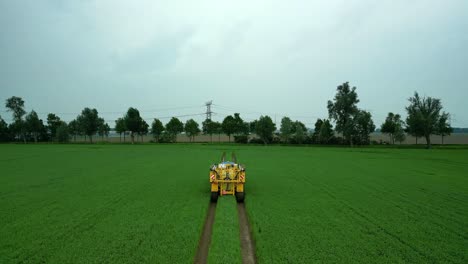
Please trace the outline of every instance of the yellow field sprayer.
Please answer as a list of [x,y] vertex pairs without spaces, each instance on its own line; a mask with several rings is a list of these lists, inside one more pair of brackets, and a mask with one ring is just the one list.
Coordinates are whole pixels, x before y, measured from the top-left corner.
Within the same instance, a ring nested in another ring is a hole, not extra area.
[[245,181],[245,167],[237,163],[236,155],[233,152],[231,161],[225,161],[225,153],[223,153],[220,163],[211,165],[210,170],[211,196],[211,202],[217,202],[218,196],[228,195],[232,195],[236,197],[237,202],[242,203],[245,197],[244,187]]

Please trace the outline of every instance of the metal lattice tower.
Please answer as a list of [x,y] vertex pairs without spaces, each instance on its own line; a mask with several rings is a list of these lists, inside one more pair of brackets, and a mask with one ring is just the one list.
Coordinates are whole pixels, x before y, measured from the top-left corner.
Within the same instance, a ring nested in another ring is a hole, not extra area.
[[205,104],[207,108],[206,113],[206,119],[210,119],[211,121],[211,115],[213,112],[211,110],[212,100],[205,103]]

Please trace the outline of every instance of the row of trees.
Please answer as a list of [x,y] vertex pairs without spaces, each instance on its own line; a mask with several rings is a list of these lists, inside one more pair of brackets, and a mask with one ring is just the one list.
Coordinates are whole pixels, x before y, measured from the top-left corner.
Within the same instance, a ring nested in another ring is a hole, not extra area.
[[[177,134],[185,131],[191,140],[198,134],[200,133],[199,124],[192,119],[188,120],[184,125],[178,118],[174,117],[164,126],[160,120],[154,119],[151,126],[151,133],[156,141],[157,142],[175,142]],[[132,143],[135,143],[135,135],[143,136],[149,133],[149,126],[145,120],[141,117],[139,112],[136,108],[130,107],[124,117],[117,119],[115,123],[115,131],[120,134],[120,141],[124,135],[124,143],[126,134],[130,134]]]
[[[432,147],[431,146],[430,136],[435,134],[441,136],[442,144],[445,136],[450,135],[453,129],[450,124],[450,114],[443,111],[441,100],[429,97],[421,97],[416,91],[414,96],[409,99],[409,104],[406,108],[407,114],[406,122],[404,122],[399,114],[389,113],[385,121],[381,126],[381,132],[389,134],[392,143],[405,141],[406,133],[416,137],[416,143],[418,138],[424,137],[428,148]],[[343,136],[344,142],[351,145],[356,144],[370,144],[370,133],[375,132],[375,126],[370,112],[358,108],[359,99],[356,90],[356,86],[351,88],[348,81],[337,87],[337,91],[333,100],[328,101],[327,107],[330,119],[336,123],[335,131]],[[324,144],[337,142],[330,120],[326,119],[317,119],[311,141],[314,143]],[[294,135],[295,141],[300,143],[303,137],[302,126],[299,121],[293,122],[288,118],[284,117],[281,122],[280,135],[284,142],[289,142],[291,135]]]
[[[202,129],[194,119],[188,119],[185,124],[174,116],[165,126],[159,119],[154,119],[150,127],[136,108],[130,107],[124,116],[115,120],[115,131],[120,134],[120,141],[129,133],[132,144],[139,135],[143,141],[143,136],[151,132],[156,142],[175,142],[178,134],[185,132],[192,142],[193,138],[202,132],[210,136],[212,142],[213,134],[227,134],[230,142],[233,135],[236,142],[245,143],[249,142],[249,134],[254,134],[258,137],[252,141],[267,144],[274,142],[291,143],[339,144],[338,143],[365,145],[370,143],[370,133],[375,132],[375,126],[370,112],[358,108],[359,99],[355,87],[351,87],[347,82],[338,86],[334,98],[327,103],[329,119],[317,119],[314,129],[310,134],[306,126],[298,120],[294,121],[287,117],[282,117],[279,132],[270,116],[265,115],[251,122],[245,122],[238,113],[226,116],[221,123],[208,119],[203,122]],[[12,97],[6,100],[6,108],[12,112],[13,122],[8,125],[0,116],[0,140],[44,141],[49,140],[65,142],[72,136],[76,139],[78,135],[88,137],[91,143],[93,135],[108,136],[110,129],[109,125],[100,117],[96,109],[86,108],[73,120],[67,124],[56,115],[51,113],[47,117],[46,126],[34,110],[26,115],[24,108],[24,101],[18,97]],[[442,110],[441,100],[428,97],[421,97],[416,93],[409,100],[409,104],[406,109],[408,115],[405,123],[399,114],[389,113],[386,119],[380,128],[382,133],[388,134],[392,143],[404,141],[407,133],[417,138],[424,137],[430,148],[430,136],[434,134],[441,135],[443,144],[443,137],[451,134],[450,115]],[[331,125],[335,122],[335,128]]]
[[[207,119],[203,121],[201,129],[199,124],[195,120],[191,119],[187,120],[185,124],[176,117],[172,117],[169,122],[165,125],[158,119],[154,119],[151,125],[151,132],[156,142],[175,142],[177,135],[183,132],[193,141],[194,137],[202,133],[210,136],[211,141],[214,134],[225,134],[229,137],[229,141],[231,141],[231,137],[244,136],[248,135],[250,133],[261,133],[263,127],[259,126],[257,131],[255,127],[256,122],[249,123],[242,120],[239,113],[235,113],[234,115],[230,115],[225,118],[222,123]],[[115,128],[116,132],[120,134],[120,139],[122,142],[122,134],[125,143],[125,137],[128,133],[132,138],[132,142],[134,142],[134,135],[147,135],[149,127],[140,115],[138,110],[134,108],[130,108],[127,112],[125,116],[116,120]],[[273,132],[276,129],[270,117],[267,128]],[[261,120],[265,119],[262,116]]]
[[415,95],[409,99],[410,105],[406,107],[407,115],[406,122],[402,120],[400,115],[390,112],[381,126],[381,132],[389,135],[391,143],[395,144],[395,141],[400,142],[404,141],[407,133],[415,137],[417,142],[418,138],[425,137],[428,148],[431,145],[430,136],[434,134],[440,135],[442,144],[444,141],[444,137],[451,134],[453,130],[450,123],[450,114],[442,111],[442,105],[440,99],[436,99],[429,97],[420,97],[418,93],[415,93]]
[[81,114],[77,116],[77,118],[71,121],[68,125],[69,130],[68,132],[72,135],[75,141],[77,135],[88,137],[91,143],[93,139],[93,135],[97,134],[103,138],[108,136],[110,132],[110,127],[103,118],[99,117],[97,109],[92,109],[87,107],[82,110]]
[[13,121],[9,126],[0,116],[0,141],[11,141],[20,140],[24,142],[31,141],[37,142],[40,141],[52,141],[65,142],[69,141],[71,134],[75,137],[78,135],[88,136],[91,143],[93,135],[98,134],[103,137],[108,135],[110,131],[109,125],[105,123],[104,119],[99,117],[96,109],[85,108],[76,119],[68,123],[64,122],[56,114],[50,113],[47,116],[46,124],[39,118],[37,113],[33,110],[28,113],[24,110],[25,106],[24,99],[14,96],[6,100],[5,107],[12,113]]

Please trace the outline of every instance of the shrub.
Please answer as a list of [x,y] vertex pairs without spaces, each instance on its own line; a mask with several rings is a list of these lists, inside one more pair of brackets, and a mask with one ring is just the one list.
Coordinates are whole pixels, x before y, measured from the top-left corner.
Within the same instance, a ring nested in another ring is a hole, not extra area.
[[259,138],[254,138],[250,139],[249,143],[254,144],[264,144],[263,140],[262,140]]
[[58,141],[59,142],[64,143],[69,141],[70,137],[68,127],[66,123],[63,123],[57,128],[56,133],[56,137]]
[[161,134],[161,135],[158,142],[161,143],[174,143],[175,141],[175,140],[174,136],[170,134],[165,131]]
[[236,143],[247,144],[248,142],[248,136],[246,135],[238,135],[234,136],[234,142]]

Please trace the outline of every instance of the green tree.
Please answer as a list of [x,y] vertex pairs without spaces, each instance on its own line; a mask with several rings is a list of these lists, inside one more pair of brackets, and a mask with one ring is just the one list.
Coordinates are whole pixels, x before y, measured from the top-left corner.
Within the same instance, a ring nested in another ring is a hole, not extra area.
[[220,139],[222,132],[223,134],[222,124],[219,122],[213,122],[214,129],[216,132],[214,133],[218,134],[218,142],[221,142],[221,139]]
[[193,141],[195,136],[199,134],[200,132],[199,125],[195,120],[191,119],[190,119],[186,121],[184,128],[185,131],[187,136],[189,137],[190,141]]
[[252,121],[248,124],[249,128],[249,132],[252,133],[256,133],[256,126],[258,122],[258,120],[253,120],[255,121]]
[[256,125],[256,133],[264,143],[265,145],[272,141],[273,137],[273,133],[276,129],[276,127],[272,120],[269,116],[261,116],[258,120],[257,124]]
[[85,126],[83,122],[84,122],[84,120],[81,116],[81,114],[77,116],[75,120],[76,120],[77,128],[78,133],[77,134],[84,137],[85,141],[87,140],[86,138],[87,136],[85,132]]
[[205,119],[202,123],[202,129],[201,129],[203,134],[209,134],[210,128],[210,126],[213,121],[210,119]]
[[6,108],[13,113],[13,123],[10,130],[11,131],[16,135],[21,136],[25,144],[26,142],[26,130],[25,123],[22,118],[26,113],[24,109],[24,101],[23,99],[19,97],[14,96],[12,97],[7,99],[6,102]]
[[50,141],[49,135],[48,134],[47,127],[44,123],[42,119],[39,120],[40,124],[40,129],[38,135],[38,141]]
[[241,118],[239,113],[235,113],[234,116],[235,130],[234,134],[240,134],[247,135],[249,132],[249,124],[243,121],[243,119]]
[[220,124],[221,123],[213,121],[210,119],[206,119],[206,120],[202,122],[202,130],[204,134],[206,134],[210,135],[210,142],[212,142],[212,135],[218,132],[218,131]]
[[293,122],[292,128],[292,132],[295,136],[298,127],[300,126],[302,130],[303,133],[306,133],[308,130],[304,123],[303,123],[300,121],[297,120]]
[[314,125],[314,131],[312,136],[315,143],[321,143],[319,137],[320,132],[322,127],[323,121],[322,119],[318,118]]
[[359,101],[356,91],[356,87],[350,88],[349,84],[350,83],[346,82],[341,85],[337,87],[337,92],[335,96],[333,101],[328,101],[328,106],[329,117],[334,120],[336,124],[335,129],[337,132],[342,133],[344,137],[351,146],[353,145],[353,136],[355,131],[354,117],[359,111],[357,105]]
[[97,133],[100,122],[97,110],[86,107],[82,110],[81,114],[77,117],[77,121],[81,130],[83,134],[88,136],[90,140],[91,144],[92,142],[92,136],[96,134]]
[[26,143],[26,130],[25,121],[23,120],[18,120],[11,123],[10,123],[8,127],[8,131],[10,132],[11,138],[13,140],[23,140],[24,143]]
[[306,129],[304,125],[301,122],[297,121],[294,124],[294,137],[295,141],[297,144],[301,144],[303,143],[306,136]]
[[398,114],[394,114],[391,112],[389,112],[384,122],[381,126],[381,131],[382,133],[389,134],[390,140],[394,145],[395,143],[395,134],[398,133],[400,134],[399,137],[401,140],[401,134],[403,129],[404,123],[401,119],[401,116]]
[[375,130],[375,126],[372,119],[371,113],[363,110],[359,110],[355,116],[353,121],[354,125],[354,129],[353,133],[354,139],[357,143],[362,145],[369,144],[370,142],[370,133],[374,132]]
[[124,118],[118,118],[115,122],[115,130],[118,134],[119,132],[120,140],[119,140],[121,143],[122,139],[122,132],[124,135],[124,143],[125,141],[125,134],[127,130]]
[[80,132],[79,124],[78,123],[76,119],[70,121],[68,125],[68,130],[70,135],[71,134],[72,135],[75,142],[76,142],[76,137]]
[[453,130],[449,121],[450,120],[450,116],[448,113],[444,112],[440,115],[440,117],[437,123],[437,134],[441,136],[441,143],[443,146],[444,142],[444,137],[451,134]]
[[184,128],[184,124],[177,118],[176,117],[172,117],[170,121],[166,124],[166,130],[170,136],[173,142],[175,142],[179,133],[183,132]]
[[47,117],[47,127],[49,131],[51,140],[52,139],[55,139],[56,135],[57,128],[63,123],[60,122],[62,122],[60,118],[56,115],[52,113],[49,113]]
[[56,138],[58,142],[64,143],[68,142],[70,137],[69,134],[68,126],[65,122],[61,121],[60,122],[56,130],[56,135],[54,135],[54,138]]
[[324,120],[323,120],[319,118],[318,118],[314,125],[314,133],[319,134],[323,124]]
[[160,120],[158,119],[154,119],[152,123],[151,132],[156,141],[159,142],[160,137],[162,134],[164,130],[164,126]]
[[26,112],[24,109],[24,101],[23,99],[19,97],[14,96],[12,97],[7,99],[6,102],[6,108],[13,113],[13,119],[16,120],[21,120],[22,118],[26,113]]
[[281,138],[285,144],[286,143],[289,142],[293,129],[293,124],[292,120],[288,117],[283,117],[281,121],[280,134]]
[[142,119],[139,112],[136,108],[130,107],[127,112],[124,118],[125,122],[125,126],[128,131],[130,131],[131,139],[132,140],[132,144],[134,144],[135,140],[134,141],[135,134],[139,133],[142,127]]
[[138,134],[139,134],[141,138],[141,142],[143,142],[144,136],[148,134],[149,132],[149,124],[143,119],[141,119],[140,124],[140,128],[138,132]]
[[100,135],[102,139],[103,142],[104,140],[104,135],[107,138],[110,132],[110,127],[105,121],[103,118],[99,118],[98,133],[99,137]]
[[395,141],[399,142],[401,144],[404,140],[405,142],[406,137],[405,132],[402,126],[397,126],[396,131],[395,129],[394,135],[393,137]]
[[430,138],[431,134],[437,133],[438,128],[438,124],[440,117],[440,113],[442,109],[442,105],[440,99],[437,99],[429,97],[422,97],[422,99],[416,91],[414,96],[409,99],[410,104],[406,108],[408,115],[409,123],[407,122],[409,127],[409,131],[418,131],[415,133],[421,134],[426,138],[427,149],[431,147],[431,143]]
[[416,114],[416,107],[413,105],[409,105],[411,106],[407,107],[407,113],[411,112],[414,114],[409,114],[406,119],[406,132],[412,136],[416,138],[416,144],[418,144],[418,138],[423,137],[424,135],[423,127],[423,123],[419,114]]
[[[318,142],[322,144],[328,144],[328,142],[332,139],[334,135],[333,128],[329,120],[327,119],[323,119],[325,120],[320,120],[321,126],[318,134],[317,137]],[[317,126],[317,121],[316,124]]]
[[223,121],[221,127],[222,127],[222,131],[229,137],[229,143],[231,140],[231,135],[236,133],[237,131],[237,124],[235,119],[233,116],[229,115],[230,116],[226,116]]
[[3,119],[0,115],[0,142],[5,142],[9,140],[10,139],[8,125]]
[[36,142],[37,143],[39,135],[44,125],[43,126],[42,120],[40,120],[37,114],[33,109],[25,118],[26,131],[34,138],[34,142]]

